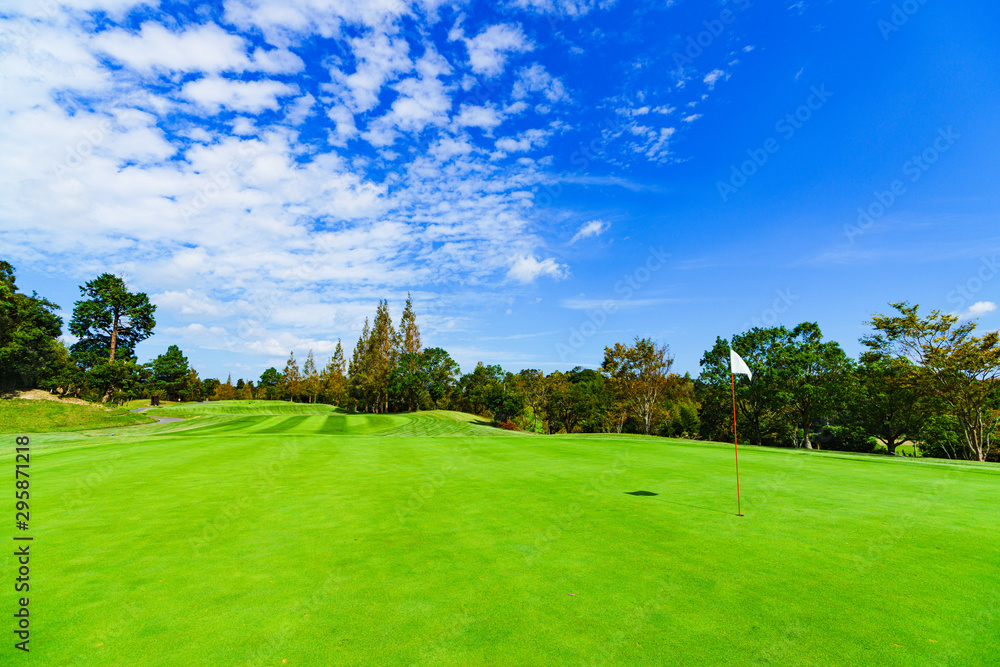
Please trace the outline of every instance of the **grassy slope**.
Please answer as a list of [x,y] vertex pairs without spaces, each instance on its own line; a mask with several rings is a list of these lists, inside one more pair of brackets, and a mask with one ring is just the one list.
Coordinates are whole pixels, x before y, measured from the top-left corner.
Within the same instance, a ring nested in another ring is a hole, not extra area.
[[73,431],[128,426],[153,422],[150,418],[130,412],[122,408],[106,409],[100,406],[62,403],[56,401],[11,399],[0,401],[0,433],[13,433],[17,434]]
[[[457,412],[371,418],[339,415],[321,406],[261,406],[271,414],[255,416],[234,405],[212,404],[191,421],[141,427],[102,437],[53,434],[34,438],[32,509],[39,555],[32,573],[32,612],[36,658],[47,664],[455,664],[884,664],[988,664],[995,660],[998,611],[996,509],[1000,500],[1000,474],[996,467],[747,448],[740,452],[745,518],[734,517],[732,449],[724,446],[625,436],[525,436],[485,428]],[[2,609],[13,609],[13,594],[3,586]],[[11,572],[12,560],[5,551],[2,571]],[[658,496],[626,495],[640,489]]]

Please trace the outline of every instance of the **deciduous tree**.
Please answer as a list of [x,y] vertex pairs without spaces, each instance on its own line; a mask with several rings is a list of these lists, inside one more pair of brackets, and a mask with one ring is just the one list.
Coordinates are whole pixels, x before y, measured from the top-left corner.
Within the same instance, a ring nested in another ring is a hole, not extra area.
[[627,405],[629,410],[638,418],[646,434],[650,433],[652,425],[662,409],[661,398],[666,386],[666,380],[673,362],[667,347],[655,344],[651,339],[636,338],[633,346],[626,346],[620,343],[605,348],[605,355],[601,370],[608,378],[614,394]]
[[976,321],[961,323],[957,317],[934,310],[927,316],[921,316],[917,305],[900,302],[891,304],[898,314],[874,316],[871,323],[876,332],[868,339],[879,348],[892,351],[893,356],[910,360],[917,369],[911,380],[923,395],[941,402],[956,421],[960,429],[966,455],[974,460],[985,461],[993,446],[1000,420],[1000,333],[989,332],[981,336],[974,335]]

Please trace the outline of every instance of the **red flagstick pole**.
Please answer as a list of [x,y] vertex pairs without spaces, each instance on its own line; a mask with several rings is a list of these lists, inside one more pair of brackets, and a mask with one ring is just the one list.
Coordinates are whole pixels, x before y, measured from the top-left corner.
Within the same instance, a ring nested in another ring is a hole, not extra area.
[[734,438],[734,447],[736,458],[736,475],[737,489],[738,511],[738,516],[743,516],[741,512],[740,492],[739,487],[738,454],[738,444],[736,415],[735,388],[735,375],[731,373],[732,392],[733,402],[733,416]]

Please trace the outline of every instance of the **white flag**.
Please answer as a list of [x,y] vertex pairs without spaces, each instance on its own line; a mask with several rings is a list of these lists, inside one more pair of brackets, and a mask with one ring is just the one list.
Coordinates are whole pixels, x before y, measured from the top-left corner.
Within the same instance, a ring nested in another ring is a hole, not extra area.
[[735,351],[731,349],[731,372],[734,374],[743,374],[748,375],[752,379],[752,372],[746,363]]

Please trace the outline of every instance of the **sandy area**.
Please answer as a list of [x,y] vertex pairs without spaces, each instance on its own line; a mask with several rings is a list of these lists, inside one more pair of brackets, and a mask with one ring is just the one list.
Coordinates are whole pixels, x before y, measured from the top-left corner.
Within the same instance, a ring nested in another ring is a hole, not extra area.
[[4,397],[11,398],[16,398],[28,400],[48,400],[75,404],[90,405],[87,401],[77,398],[69,397],[61,398],[57,395],[47,392],[46,390],[34,390],[15,392]]

